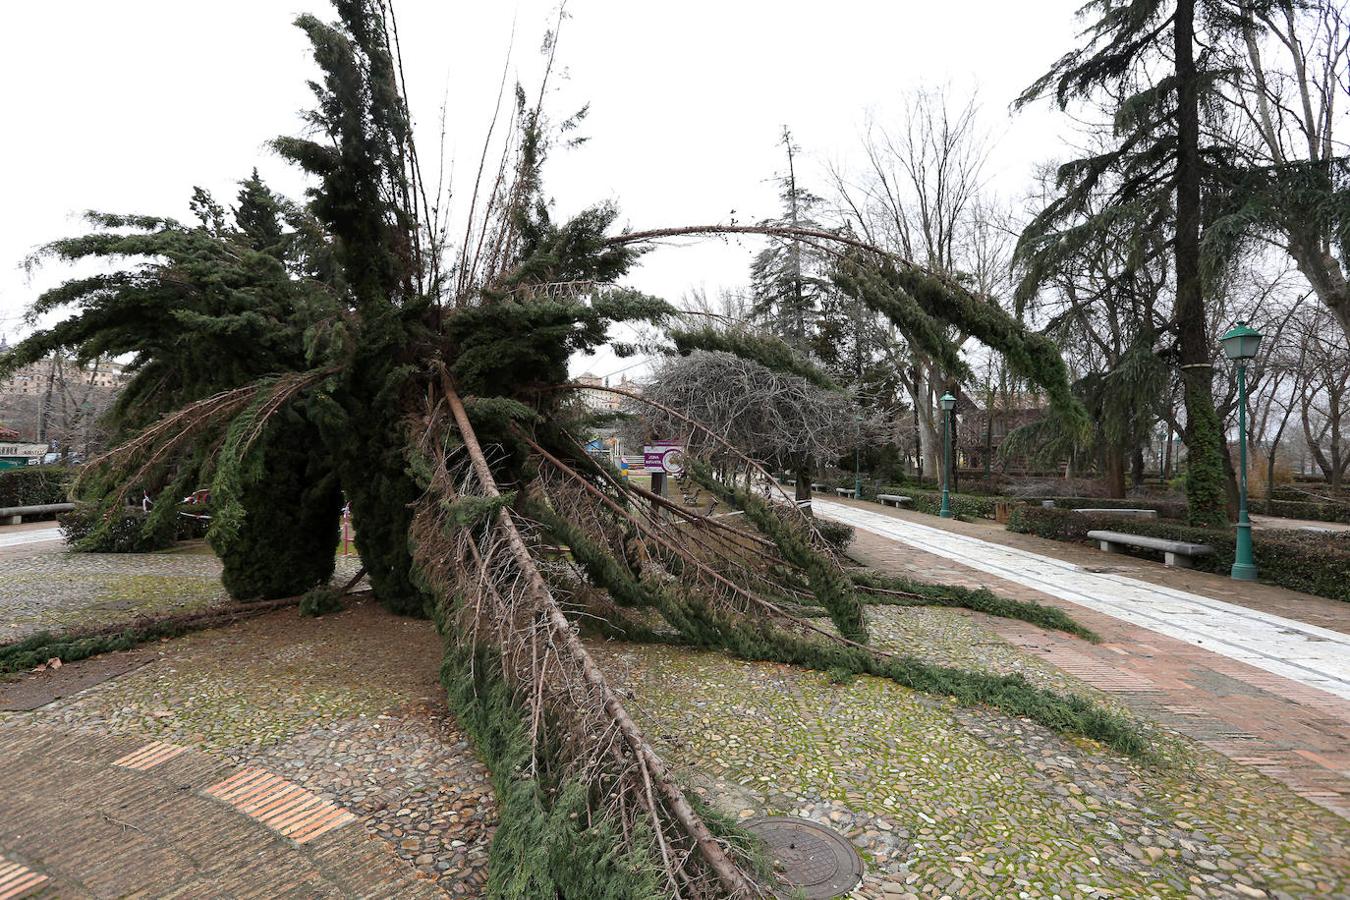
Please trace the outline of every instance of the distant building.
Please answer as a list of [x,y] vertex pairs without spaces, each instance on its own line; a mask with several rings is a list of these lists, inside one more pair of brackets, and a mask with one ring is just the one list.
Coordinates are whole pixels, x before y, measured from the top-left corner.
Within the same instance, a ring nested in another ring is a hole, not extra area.
[[[626,398],[619,394],[602,390],[584,390],[581,392],[583,401],[591,409],[600,412],[613,412],[621,409]],[[574,381],[579,384],[600,388],[609,386],[609,379],[586,372],[576,377]],[[635,394],[642,394],[641,385],[625,376],[614,387]]]
[[1002,446],[1010,432],[1046,417],[1048,410],[1042,399],[1034,395],[1014,395],[1005,402],[996,400],[992,410],[978,407],[961,411],[956,429],[961,466],[971,469],[983,469],[988,461],[991,469],[1010,473],[1028,473],[1046,466],[1032,466],[1029,460],[1020,455],[1005,458],[1001,452]]
[[[123,365],[108,358],[99,359],[82,366],[65,356],[53,356],[21,367],[0,380],[0,424],[18,437],[9,440],[59,444],[64,448],[79,446],[86,449],[98,434],[93,422],[108,408],[127,380]],[[0,354],[11,349],[4,337],[0,335]]]
[[[109,359],[99,359],[85,366],[77,366],[70,360],[50,357],[22,367],[0,382],[0,395],[19,396],[35,396],[47,394],[49,384],[61,379],[67,384],[81,385],[113,390],[119,389],[126,383],[122,365]],[[0,355],[11,349],[4,337],[0,335]]]

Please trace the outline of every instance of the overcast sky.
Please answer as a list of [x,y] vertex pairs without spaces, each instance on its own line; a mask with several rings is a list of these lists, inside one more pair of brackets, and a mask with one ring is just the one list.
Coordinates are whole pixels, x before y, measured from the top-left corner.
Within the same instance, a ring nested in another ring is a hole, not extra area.
[[[907,91],[947,84],[957,98],[978,90],[985,124],[996,137],[989,174],[993,188],[1011,197],[1021,194],[1036,163],[1062,155],[1068,123],[1047,109],[1010,114],[1010,101],[1074,42],[1076,0],[951,0],[947,2],[688,0],[678,3],[636,3],[631,0],[571,0],[557,62],[564,74],[548,104],[559,118],[588,102],[584,147],[554,155],[544,177],[561,215],[601,200],[614,200],[633,229],[736,219],[751,222],[776,214],[773,175],[785,167],[778,135],[786,123],[804,152],[804,181],[824,194],[824,165],[856,166],[866,118],[894,123]],[[327,4],[313,0],[27,0],[7,3],[0,38],[0,76],[6,135],[0,146],[4,214],[0,216],[0,330],[12,339],[23,332],[22,312],[40,290],[62,279],[62,267],[49,265],[30,278],[21,263],[40,243],[80,231],[79,213],[88,209],[185,217],[193,185],[206,186],[225,202],[254,165],[275,188],[296,197],[305,182],[264,146],[273,135],[297,133],[315,71],[304,36],[290,24],[300,11],[331,18]],[[425,161],[437,155],[440,105],[449,99],[447,161],[465,198],[515,27],[510,74],[533,90],[540,69],[540,38],[552,22],[554,3],[403,0],[397,5],[410,93]],[[648,256],[631,282],[675,301],[688,289],[744,283],[754,241],[662,250]],[[604,357],[585,366],[605,375],[625,364]]]

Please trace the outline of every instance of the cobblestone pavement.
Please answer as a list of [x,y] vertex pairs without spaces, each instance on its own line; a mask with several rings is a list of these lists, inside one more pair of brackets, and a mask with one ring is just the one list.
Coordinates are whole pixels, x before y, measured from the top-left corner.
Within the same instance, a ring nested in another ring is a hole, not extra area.
[[[1097,646],[1011,620],[994,620],[998,634],[1035,656],[1097,688],[1146,719],[1162,723],[1239,762],[1289,785],[1300,795],[1343,816],[1350,816],[1350,702],[1185,642],[1165,636],[1053,596],[859,530],[850,553],[869,565],[934,581],[987,587],[1008,596],[1059,606],[1105,639]],[[1262,585],[1238,584],[1206,573],[1176,572],[1175,579],[1190,592],[1210,591],[1230,602],[1277,615],[1299,616],[1326,629],[1345,631],[1350,622],[1350,605]],[[1056,554],[1081,565],[1101,564],[1104,554],[1023,535],[1010,535],[1021,548]],[[1113,555],[1110,566],[1138,578],[1173,578],[1173,571],[1141,560],[1124,561]],[[993,539],[993,529],[959,522],[953,528]]]
[[[607,675],[626,693],[640,724],[697,792],[737,816],[801,814],[841,829],[861,849],[869,870],[857,898],[1026,897],[1350,897],[1350,826],[1258,771],[1179,738],[1165,737],[1162,762],[1148,766],[992,711],[969,709],[870,677],[835,685],[819,673],[673,648],[598,642],[589,644]],[[184,896],[205,896],[233,876],[235,896],[281,896],[275,885],[292,885],[300,897],[345,890],[339,855],[373,860],[371,889],[397,882],[459,898],[480,896],[496,812],[486,772],[445,710],[436,678],[440,644],[428,623],[396,618],[367,603],[315,621],[288,611],[156,644],[151,664],[30,713],[0,714],[0,770],[18,760],[31,769],[0,771],[0,783],[31,784],[20,808],[0,790],[0,856],[79,890],[79,866],[103,872],[116,836],[124,834],[122,869],[169,870],[230,834],[217,870],[195,870]],[[878,643],[950,664],[1023,674],[1036,684],[1093,697],[1183,730],[1169,711],[1102,683],[1095,669],[1060,666],[1064,652],[1118,654],[1110,619],[1061,603],[1108,639],[1100,648],[1033,628],[951,609],[869,607],[870,627]],[[296,790],[354,813],[360,820],[300,848],[279,840],[266,827],[201,796],[201,789],[242,766],[277,774]],[[973,572],[861,534],[858,545],[881,567],[969,583]],[[150,771],[166,780],[157,788],[138,773],[93,777],[121,753],[152,741],[194,748]],[[195,761],[219,767],[180,790],[172,767]],[[89,853],[54,855],[73,834],[91,842]],[[235,846],[265,854],[257,866],[227,854]],[[316,861],[307,854],[340,839],[342,847]],[[27,826],[49,796],[52,818]],[[91,758],[62,770],[64,750]],[[38,759],[31,752],[35,734],[51,739]],[[77,801],[102,796],[131,807]]]
[[[143,738],[99,734],[43,725],[31,725],[22,729],[0,728],[0,856],[42,880],[32,886],[43,897],[75,898],[118,897],[344,898],[355,897],[430,898],[442,893],[394,856],[388,845],[347,824],[346,818],[291,786],[281,785],[286,801],[270,828],[214,797],[209,789],[240,773],[236,768],[211,755],[171,746],[149,747]],[[128,765],[137,756],[155,764]]]
[[[67,552],[61,544],[46,543],[12,548],[0,561],[0,643],[16,640],[42,630],[108,624],[143,615],[189,612],[230,601],[220,582],[220,562],[199,540],[160,552],[141,554],[99,554]],[[338,559],[336,579],[344,580],[354,574],[360,560],[352,556]]]
[[103,624],[128,619],[137,615],[193,611],[227,599],[219,580],[220,564],[213,555],[194,552],[192,547],[147,554],[94,554],[66,552],[62,545],[43,544],[20,556],[11,556],[0,561],[0,642],[12,641],[44,629]]
[[[486,874],[486,850],[496,819],[488,775],[446,712],[437,678],[441,646],[429,623],[390,616],[369,602],[321,619],[302,619],[292,609],[155,645],[159,658],[145,667],[29,713],[0,714],[0,760],[10,759],[18,742],[35,729],[52,729],[75,747],[107,734],[129,745],[155,740],[198,749],[222,767],[251,767],[277,774],[293,785],[355,814],[371,837],[394,858],[397,870],[452,897],[477,897]],[[58,863],[41,834],[0,832],[0,856],[19,858],[65,879],[76,877],[76,859]],[[219,818],[204,817],[195,799],[180,806],[156,806],[184,834],[219,827]],[[267,887],[277,872],[236,860],[252,879],[234,895],[276,896]],[[40,780],[31,800],[38,805],[49,792],[77,796],[83,793],[44,788]],[[164,854],[180,853],[171,835],[162,839]],[[0,821],[12,817],[0,807]],[[379,881],[364,886],[376,892]]]
[[[909,691],[890,682],[864,677],[842,686],[817,673],[659,647],[610,644],[593,647],[608,674],[629,692],[639,721],[703,796],[741,818],[767,814],[802,815],[843,830],[862,852],[869,871],[855,897],[877,899],[903,897],[1258,897],[1301,898],[1347,896],[1347,834],[1344,821],[1304,801],[1254,770],[1179,740],[1165,740],[1165,762],[1139,765],[1084,741],[1069,741],[1039,726]],[[879,641],[891,645],[952,631],[941,619],[971,619],[952,610],[929,610],[926,625],[914,623],[911,609],[874,608],[870,613]],[[991,669],[1013,668],[1056,681],[1037,659],[1014,663],[1015,647],[990,657],[987,630],[979,643]]]

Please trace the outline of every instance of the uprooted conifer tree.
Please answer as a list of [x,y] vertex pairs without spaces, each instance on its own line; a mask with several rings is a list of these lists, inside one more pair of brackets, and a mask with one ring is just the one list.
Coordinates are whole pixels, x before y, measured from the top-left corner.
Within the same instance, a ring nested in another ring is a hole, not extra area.
[[[1132,724],[1083,700],[1035,688],[1023,679],[941,667],[869,646],[865,606],[872,602],[963,605],[1092,636],[1055,611],[970,592],[852,573],[817,524],[779,493],[756,460],[675,408],[659,411],[697,437],[688,478],[743,517],[713,518],[628,483],[584,451],[587,415],[567,374],[568,358],[606,343],[613,322],[673,324],[673,307],[619,285],[651,238],[755,228],[704,227],[616,234],[614,208],[603,205],[555,222],[539,181],[547,146],[541,110],[518,97],[519,134],[500,183],[482,198],[476,223],[449,268],[416,158],[388,10],[379,0],[335,0],[338,23],[300,17],[322,72],[308,138],[279,138],[274,147],[316,179],[304,208],[284,202],[252,178],[232,216],[202,196],[198,226],[149,217],[94,216],[97,233],[49,247],[60,259],[127,258],[140,262],[115,274],[70,282],[40,298],[34,312],[72,311],[63,323],[33,335],[2,362],[8,368],[62,347],[82,355],[131,354],[134,376],[118,415],[122,444],[91,465],[78,490],[112,507],[131,485],[155,482],[171,492],[209,482],[217,512],[210,537],[223,559],[226,585],[240,598],[279,596],[321,583],[331,573],[339,488],[352,504],[357,545],[379,602],[396,612],[433,617],[445,639],[443,677],[453,707],[491,767],[502,817],[491,855],[489,893],[503,898],[754,897],[768,892],[737,830],[689,797],[588,654],[579,624],[631,640],[656,640],[852,675],[864,673],[1001,710],[1135,754],[1147,748]],[[970,318],[1023,365],[1056,375],[1045,346],[1010,327],[958,287],[846,236],[805,229],[791,236],[829,248],[875,307],[897,304],[915,319]],[[810,370],[742,336],[726,346],[777,370]]]

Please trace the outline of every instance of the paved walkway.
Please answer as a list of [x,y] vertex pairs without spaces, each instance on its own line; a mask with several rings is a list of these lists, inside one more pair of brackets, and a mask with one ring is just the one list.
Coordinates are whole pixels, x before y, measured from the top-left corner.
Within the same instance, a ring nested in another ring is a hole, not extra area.
[[1153,563],[1006,532],[982,523],[946,522],[914,513],[885,510],[870,504],[815,501],[817,512],[858,526],[853,553],[869,565],[943,582],[987,587],[1006,595],[1060,606],[1104,637],[1098,646],[1018,622],[999,621],[995,626],[1003,637],[1121,700],[1136,711],[1291,786],[1297,793],[1343,816],[1350,816],[1350,703],[1345,693],[1350,652],[1350,605],[1262,585],[1238,585],[1208,573],[1181,572]]
[[63,541],[59,528],[46,523],[34,523],[40,527],[8,526],[0,528],[0,548],[10,548],[36,544],[49,544]]
[[442,645],[431,623],[388,615],[370,601],[355,601],[343,612],[311,620],[286,609],[229,626],[64,665],[0,687],[0,858],[44,877],[64,897],[481,897],[496,811],[487,773],[444,706],[437,674]]
[[1075,563],[950,532],[877,512],[827,501],[816,503],[821,514],[926,551],[941,555],[974,569],[1041,591],[1170,637],[1189,643],[1350,700],[1350,635],[1201,595],[1145,582],[1114,572],[1086,568]]

